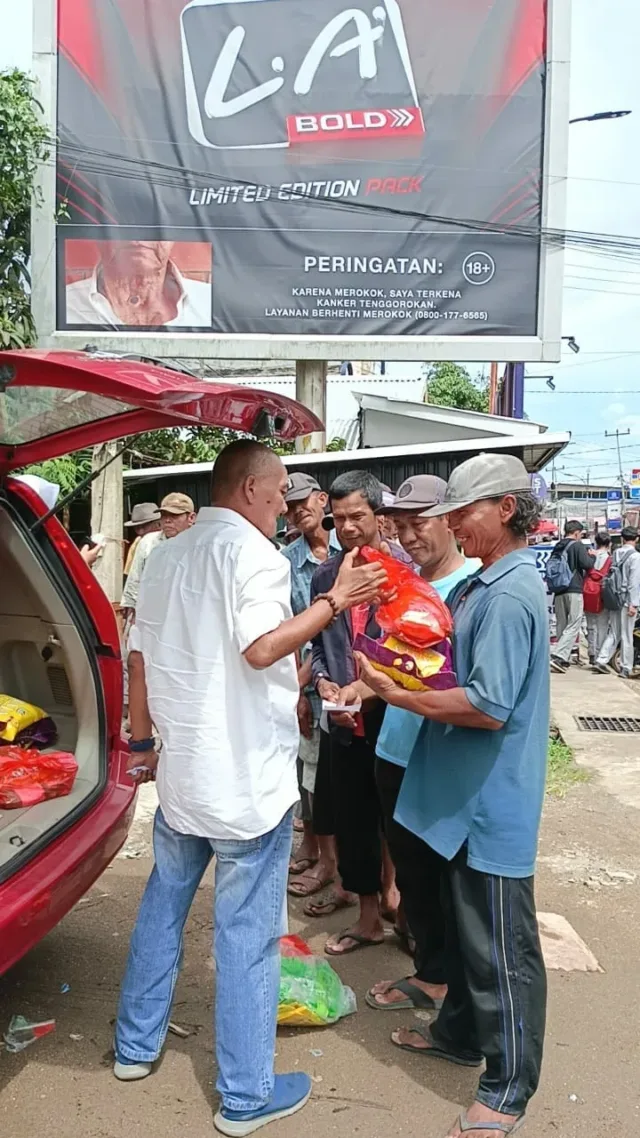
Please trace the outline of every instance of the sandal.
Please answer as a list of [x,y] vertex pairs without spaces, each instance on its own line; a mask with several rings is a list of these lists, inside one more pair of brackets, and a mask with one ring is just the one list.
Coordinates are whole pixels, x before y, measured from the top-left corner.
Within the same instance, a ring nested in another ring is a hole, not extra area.
[[384,937],[381,939],[372,939],[346,929],[337,934],[337,945],[346,940],[353,940],[355,943],[350,947],[341,950],[337,950],[333,946],[325,945],[325,954],[332,956],[342,956],[350,954],[362,948],[366,947],[379,946],[384,944]]
[[319,892],[323,889],[332,884],[332,878],[322,880],[311,876],[308,872],[304,872],[291,879],[287,887],[287,892],[290,896],[301,898],[309,897]]
[[415,984],[411,983],[411,976],[392,983],[386,991],[396,990],[400,991],[406,995],[407,999],[393,1003],[379,1003],[373,990],[366,991],[365,999],[368,1006],[377,1010],[409,1010],[424,1009],[434,1011],[439,1011],[443,1003],[443,999],[434,999]]
[[289,874],[294,876],[303,874],[317,863],[318,858],[311,858],[303,857],[296,860],[295,858],[290,861],[288,870]]
[[470,1133],[474,1131],[487,1130],[507,1135],[515,1133],[525,1122],[525,1117],[524,1113],[513,1122],[509,1123],[498,1121],[482,1121],[472,1122],[468,1120],[467,1113],[465,1112],[459,1116],[457,1124],[460,1129],[461,1133]]
[[397,1047],[415,1054],[445,1060],[461,1066],[470,1067],[480,1067],[484,1061],[482,1056],[470,1052],[462,1053],[456,1053],[438,1044],[432,1035],[429,1025],[411,1024],[410,1031],[420,1035],[430,1046],[426,1048],[415,1047],[411,1045],[397,1042],[392,1033],[391,1039],[393,1044]]
[[326,917],[341,910],[355,906],[355,901],[351,901],[338,895],[333,891],[324,897],[305,905],[303,911],[305,916],[316,918]]

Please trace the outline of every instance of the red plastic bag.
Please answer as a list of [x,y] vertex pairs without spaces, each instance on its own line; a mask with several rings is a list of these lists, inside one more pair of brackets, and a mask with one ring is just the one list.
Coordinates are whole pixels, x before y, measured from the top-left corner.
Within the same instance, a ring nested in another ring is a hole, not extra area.
[[451,615],[447,607],[434,588],[405,565],[390,556],[365,545],[360,551],[360,556],[367,562],[380,564],[385,568],[390,593],[394,599],[382,603],[376,611],[376,621],[384,633],[389,634],[416,648],[428,648],[449,638],[453,628]]
[[26,808],[46,800],[68,795],[72,789],[78,769],[78,765],[73,755],[63,752],[52,752],[45,755],[33,750],[28,751],[15,746],[0,747],[0,809]]

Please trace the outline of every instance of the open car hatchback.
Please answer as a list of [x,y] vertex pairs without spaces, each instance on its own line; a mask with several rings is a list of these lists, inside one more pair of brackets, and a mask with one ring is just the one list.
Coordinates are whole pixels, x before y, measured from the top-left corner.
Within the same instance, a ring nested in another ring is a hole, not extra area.
[[56,516],[49,516],[45,504],[28,485],[10,476],[27,465],[105,441],[163,427],[199,424],[225,427],[249,434],[272,432],[285,440],[323,428],[319,420],[301,405],[285,397],[229,383],[206,382],[150,362],[102,354],[26,351],[0,354],[0,692],[36,705],[55,721],[58,737],[54,749],[72,752],[79,767],[71,794],[27,807],[0,811],[0,973],[4,972],[63,917],[105,869],[124,842],[134,814],[136,788],[126,774],[128,752],[121,735],[123,678],[118,627],[111,604]]

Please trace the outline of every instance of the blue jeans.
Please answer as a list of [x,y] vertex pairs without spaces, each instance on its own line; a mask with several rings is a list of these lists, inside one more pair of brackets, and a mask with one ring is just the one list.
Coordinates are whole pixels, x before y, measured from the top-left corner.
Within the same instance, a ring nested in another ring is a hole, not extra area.
[[279,939],[286,930],[286,881],[291,846],[293,810],[289,810],[277,827],[261,837],[245,841],[208,839],[179,834],[168,826],[159,808],[154,823],[155,865],[144,894],[132,938],[120,998],[115,1035],[116,1055],[134,1062],[152,1062],[159,1057],[166,1037],[175,987],[182,961],[184,927],[197,887],[215,854],[214,949],[216,968],[215,1037],[219,1075],[217,1085],[225,1108],[237,1111],[257,1111],[271,1099],[274,1082],[273,1068],[280,970]]

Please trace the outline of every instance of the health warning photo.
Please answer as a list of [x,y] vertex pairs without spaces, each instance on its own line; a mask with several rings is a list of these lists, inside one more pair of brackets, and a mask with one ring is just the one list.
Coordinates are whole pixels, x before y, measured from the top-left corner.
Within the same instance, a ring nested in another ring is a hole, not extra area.
[[[190,0],[59,0],[58,133],[58,194],[64,205],[58,224],[58,327],[203,328],[222,334],[480,336],[535,336],[537,332],[546,79],[547,0],[356,0]],[[165,266],[156,266],[164,288],[146,294],[131,271],[132,247],[151,273],[152,250],[169,249]],[[209,270],[185,271],[176,253],[182,244],[209,251]],[[99,253],[90,264],[76,266],[74,244],[100,241]]]

